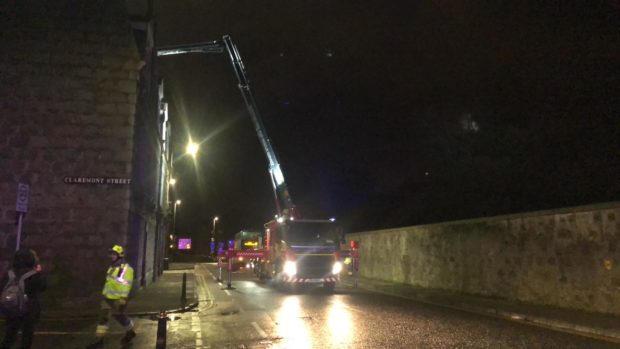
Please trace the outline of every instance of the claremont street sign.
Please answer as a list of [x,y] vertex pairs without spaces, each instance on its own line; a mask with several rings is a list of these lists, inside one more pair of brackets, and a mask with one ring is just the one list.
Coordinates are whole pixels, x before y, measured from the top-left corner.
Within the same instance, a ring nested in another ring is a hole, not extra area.
[[131,184],[131,179],[127,178],[102,177],[101,177],[64,177],[64,183],[69,184],[81,184],[102,185],[127,185]]

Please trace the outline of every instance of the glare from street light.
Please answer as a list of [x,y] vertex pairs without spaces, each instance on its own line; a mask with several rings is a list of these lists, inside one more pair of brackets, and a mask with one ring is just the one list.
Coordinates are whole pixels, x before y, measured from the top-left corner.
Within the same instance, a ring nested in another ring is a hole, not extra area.
[[176,183],[176,179],[174,178],[170,178],[169,184],[172,186],[174,186]]
[[218,221],[219,219],[218,215],[217,217],[216,215],[214,218],[214,221]]
[[178,205],[182,204],[181,203],[181,200],[176,200],[175,204]]
[[187,146],[186,149],[186,153],[192,156],[193,158],[196,155],[199,149],[199,145],[198,144],[193,142],[194,141],[190,141]]

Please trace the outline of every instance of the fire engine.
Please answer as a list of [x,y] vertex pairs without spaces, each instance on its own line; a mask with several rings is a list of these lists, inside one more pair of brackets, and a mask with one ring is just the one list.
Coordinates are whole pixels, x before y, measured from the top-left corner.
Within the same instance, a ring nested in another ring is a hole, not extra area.
[[265,224],[265,235],[264,248],[259,251],[244,252],[240,250],[228,251],[226,255],[231,266],[230,258],[242,256],[247,257],[257,257],[255,270],[260,279],[271,278],[281,285],[314,284],[333,290],[343,266],[339,260],[339,248],[344,237],[333,219],[302,219],[294,204],[286,184],[282,170],[275,151],[268,137],[250,87],[240,55],[230,36],[226,35],[220,40],[204,43],[166,47],[158,49],[158,56],[197,52],[204,53],[228,53],[237,79],[239,88],[256,132],[267,159],[274,195],[276,211],[275,219]]
[[[252,252],[263,251],[263,233],[259,231],[246,230],[242,230],[235,234],[234,241],[234,250],[237,251]],[[238,255],[240,256],[235,256],[235,260],[233,264],[234,269],[244,268],[248,269],[252,268],[256,265],[255,261],[260,257]]]

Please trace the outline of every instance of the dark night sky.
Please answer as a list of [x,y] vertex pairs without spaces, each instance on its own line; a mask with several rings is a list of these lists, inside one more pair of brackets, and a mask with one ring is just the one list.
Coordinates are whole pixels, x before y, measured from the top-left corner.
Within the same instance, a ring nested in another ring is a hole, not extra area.
[[[620,130],[619,71],[620,49],[619,12],[615,2],[574,2],[569,6],[560,1],[499,2],[401,1],[237,1],[177,0],[156,2],[157,40],[159,46],[210,41],[229,33],[239,48],[267,131],[278,154],[291,194],[303,217],[338,217],[348,231],[379,228],[615,200],[620,199]],[[184,201],[177,215],[178,232],[200,236],[211,231],[211,218],[219,214],[223,232],[230,236],[243,227],[259,227],[275,212],[266,161],[240,95],[229,60],[225,55],[194,54],[160,58],[160,75],[165,79],[176,149],[180,156],[190,132],[193,138],[204,141],[196,166],[190,158],[177,157],[178,196]]]

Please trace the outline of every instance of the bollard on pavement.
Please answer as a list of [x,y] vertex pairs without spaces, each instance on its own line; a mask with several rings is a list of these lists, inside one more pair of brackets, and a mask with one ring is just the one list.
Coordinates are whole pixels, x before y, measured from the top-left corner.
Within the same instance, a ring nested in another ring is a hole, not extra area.
[[217,280],[218,282],[222,282],[222,267],[221,258],[222,257],[218,256],[218,273]]
[[156,345],[155,349],[166,349],[167,322],[167,315],[165,311],[161,311],[158,318],[157,335],[156,341]]
[[222,257],[224,253],[224,245],[223,241],[218,243],[217,256],[217,261],[218,271],[217,282],[222,282],[222,271],[223,267],[222,262]]
[[228,274],[227,289],[232,289],[232,280],[231,282],[232,274],[232,263],[233,259],[232,257],[232,253],[229,253],[228,262]]
[[185,272],[184,271],[182,280],[181,297],[181,307],[185,307],[185,306],[187,303],[187,294],[186,296],[187,290],[187,286],[186,288],[187,280],[187,276]]
[[232,274],[232,270],[233,258],[235,257],[234,248],[234,240],[230,240],[228,243],[228,249],[227,253],[228,263],[228,276],[227,289],[233,289],[232,286],[232,280],[231,282]]

